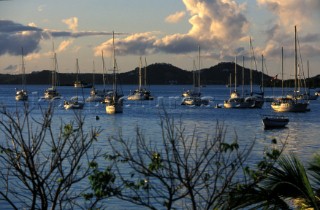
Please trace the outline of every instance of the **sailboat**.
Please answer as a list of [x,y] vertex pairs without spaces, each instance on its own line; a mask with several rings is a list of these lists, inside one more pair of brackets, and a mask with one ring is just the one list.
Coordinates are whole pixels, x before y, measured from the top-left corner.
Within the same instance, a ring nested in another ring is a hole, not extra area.
[[[76,89],[76,96],[71,97],[70,100],[66,101],[64,101],[64,108],[67,109],[83,109],[85,103],[84,102],[83,97],[79,97],[78,93],[78,89],[80,88],[75,87]],[[79,72],[79,68],[78,59],[76,59],[76,68],[77,72]],[[82,95],[83,93],[83,88],[82,90]]]
[[[224,105],[223,103],[224,108],[254,108],[256,102],[249,97],[245,98],[243,95],[243,90],[242,93],[242,97],[240,94],[237,90],[237,57],[235,57],[235,77],[234,88],[234,92],[233,90],[232,92],[230,88],[230,98],[229,99],[224,101]],[[244,85],[244,59],[243,59],[242,80],[242,88]],[[230,85],[231,83],[231,76],[230,78]]]
[[139,76],[139,85],[138,87],[134,92],[129,95],[127,99],[130,100],[153,100],[153,96],[151,94],[150,90],[147,90],[146,87],[146,64],[144,70],[144,88],[142,85],[142,61],[140,56]]
[[54,69],[53,70],[51,76],[51,87],[47,88],[44,93],[44,98],[47,100],[52,100],[59,99],[61,98],[60,94],[57,90],[56,85],[57,87],[57,74],[58,66],[56,53],[54,53],[53,60]]
[[102,102],[104,98],[104,94],[100,96],[98,91],[95,87],[95,64],[93,61],[93,72],[92,87],[90,91],[90,96],[84,101],[89,102]]
[[250,51],[252,52],[251,59],[250,78],[250,96],[247,96],[246,99],[248,101],[253,101],[254,103],[253,107],[249,107],[252,108],[262,108],[264,104],[264,86],[263,82],[264,68],[264,57],[262,54],[262,70],[261,79],[260,92],[254,92],[253,89],[253,82],[252,67],[253,69],[252,61],[254,61],[256,71],[257,69],[256,61],[255,59],[255,55],[252,43],[251,36],[250,39]]
[[113,34],[113,86],[112,93],[109,98],[106,102],[106,113],[109,114],[123,113],[123,94],[122,94],[118,92],[117,75],[117,65],[115,57],[115,53],[114,36],[114,31]]
[[308,107],[310,101],[299,98],[298,89],[298,75],[297,77],[298,72],[298,68],[297,49],[297,34],[296,25],[295,28],[295,68],[294,66],[295,72],[295,84],[294,91],[292,97],[282,97],[271,103],[271,107],[274,111],[281,112],[303,112],[308,111]]
[[76,79],[74,83],[74,87],[77,88],[91,88],[92,86],[92,84],[88,84],[83,81],[79,80],[80,70],[79,68],[76,73]]
[[28,100],[28,94],[26,90],[26,83],[25,68],[24,61],[23,48],[22,50],[22,59],[21,70],[22,82],[22,86],[20,90],[16,90],[16,91],[15,99],[18,101],[24,101]]
[[182,105],[196,105],[194,106],[208,105],[210,100],[209,98],[202,98],[201,95],[201,90],[200,92],[201,84],[200,73],[201,69],[200,52],[200,45],[198,48],[198,52],[199,56],[198,59],[199,63],[198,70],[198,75],[197,79],[198,83],[196,84],[195,70],[196,68],[195,62],[194,61],[193,82],[193,90],[188,90],[182,93],[183,98],[181,104]]

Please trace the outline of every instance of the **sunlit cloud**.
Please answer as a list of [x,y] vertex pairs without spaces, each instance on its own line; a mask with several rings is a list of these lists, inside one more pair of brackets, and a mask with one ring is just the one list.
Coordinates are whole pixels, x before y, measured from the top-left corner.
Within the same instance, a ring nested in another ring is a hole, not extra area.
[[72,18],[62,20],[62,22],[66,24],[67,26],[68,24],[68,28],[73,31],[77,31],[78,25],[78,18],[76,17],[70,17]]
[[320,1],[318,0],[299,1],[293,0],[288,0],[284,1],[278,0],[257,0],[257,2],[260,7],[264,7],[272,13],[274,14],[274,20],[273,24],[269,28],[265,30],[267,36],[266,39],[266,45],[264,51],[266,55],[272,57],[279,56],[282,47],[284,46],[286,50],[290,52],[286,54],[291,57],[293,53],[294,43],[293,45],[294,37],[294,26],[297,26],[298,38],[301,44],[300,52],[305,56],[314,56],[314,53],[320,54],[320,50],[315,43],[319,43],[320,39],[320,34],[316,33],[304,33],[309,29],[314,29],[314,25],[317,25],[320,20],[319,16],[320,10]]
[[[140,55],[144,55],[152,53],[156,50],[154,44],[157,39],[157,37],[153,34],[157,32],[147,32],[145,33],[139,33],[131,35],[121,39],[121,38],[116,37],[114,41],[115,42],[116,50],[117,54],[122,55],[133,54]],[[110,39],[105,42],[94,48],[94,52],[95,56],[101,56],[101,52],[103,51],[110,55],[112,53],[113,45],[113,41],[114,40]]]
[[[208,50],[213,48],[222,49],[218,52],[220,57],[229,54],[234,54],[238,48],[237,44],[247,38],[247,33],[249,29],[249,23],[244,13],[246,8],[246,4],[239,4],[231,0],[182,0],[186,7],[186,12],[178,12],[167,17],[166,22],[174,22],[185,16],[189,16],[189,22],[191,26],[190,30],[184,34],[179,33],[175,34],[167,35],[163,37],[155,36],[151,36],[147,33],[141,33],[137,35],[126,38],[119,38],[117,45],[122,55],[138,53],[136,54],[147,53],[159,53],[186,54],[196,52],[199,44],[203,50]],[[101,55],[101,49],[109,50],[113,41],[109,40],[95,48],[95,55]]]
[[69,39],[71,40],[65,40],[61,42],[56,52],[61,52],[66,50],[73,42],[73,40]]
[[185,16],[185,12],[183,11],[179,11],[181,12],[177,12],[173,14],[168,16],[169,17],[166,17],[165,21],[169,23],[177,23],[181,21],[181,18],[182,20]]

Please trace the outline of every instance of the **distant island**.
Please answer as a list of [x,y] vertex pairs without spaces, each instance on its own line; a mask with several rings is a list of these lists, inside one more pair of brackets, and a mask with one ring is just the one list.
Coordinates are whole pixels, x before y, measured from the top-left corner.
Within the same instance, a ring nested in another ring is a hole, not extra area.
[[[191,71],[184,70],[170,64],[164,63],[157,63],[147,66],[147,83],[150,85],[171,85],[169,84],[182,85],[193,84],[193,72]],[[222,62],[212,67],[201,69],[201,85],[228,85],[230,76],[231,74],[232,82],[234,82],[234,62]],[[26,75],[27,84],[51,84],[51,70],[44,70],[30,73]],[[118,77],[121,84],[138,84],[138,68],[124,73],[119,73]],[[75,79],[76,78],[75,73],[58,73],[58,79],[60,86],[72,86]],[[21,75],[0,74],[0,84],[21,84]],[[264,86],[281,86],[282,82],[277,78],[264,74],[263,75]],[[320,87],[320,75],[307,79],[306,84],[312,88]],[[253,84],[257,85],[261,85],[262,72],[254,70],[252,70]],[[93,73],[83,73],[79,75],[79,79],[86,83],[92,83]],[[244,70],[244,80],[246,85],[250,84],[250,69],[246,68]],[[237,66],[237,82],[240,86],[242,82],[242,66]],[[103,78],[102,74],[95,73],[95,85],[103,84]],[[112,78],[111,74],[105,75],[107,84],[111,84]],[[285,81],[286,86],[292,86],[294,81],[292,80]]]

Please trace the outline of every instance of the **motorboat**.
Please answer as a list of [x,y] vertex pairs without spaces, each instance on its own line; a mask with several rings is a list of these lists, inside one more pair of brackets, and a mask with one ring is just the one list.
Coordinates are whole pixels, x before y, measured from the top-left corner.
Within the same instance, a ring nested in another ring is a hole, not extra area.
[[262,119],[263,124],[265,129],[280,128],[282,128],[286,126],[289,122],[289,118],[284,116],[270,115],[264,115]]

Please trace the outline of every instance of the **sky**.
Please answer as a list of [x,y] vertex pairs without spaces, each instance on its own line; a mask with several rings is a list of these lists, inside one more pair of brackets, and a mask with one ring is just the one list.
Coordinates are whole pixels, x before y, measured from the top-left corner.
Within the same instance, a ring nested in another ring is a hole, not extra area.
[[[112,68],[113,31],[117,64],[120,72],[126,72],[134,69],[139,66],[140,56],[146,59],[147,65],[157,63],[169,63],[185,70],[194,70],[193,62],[199,58],[198,48],[200,48],[200,65],[195,68],[208,68],[222,62],[234,62],[237,56],[237,61],[241,66],[243,57],[245,67],[263,71],[271,76],[281,74],[281,48],[284,49],[284,78],[292,78],[294,73],[294,28],[297,27],[299,66],[306,76],[309,68],[310,77],[320,74],[320,1],[316,0],[200,0],[118,0],[114,1],[106,0],[27,0],[0,0],[0,73],[11,74],[21,73],[22,54],[23,50],[26,73],[48,69],[53,69],[53,52],[56,53],[59,67],[58,71],[62,73],[76,73],[76,59],[78,59],[81,73],[88,72],[102,73],[102,53],[108,70]],[[253,54],[256,61],[256,65],[252,62]],[[264,58],[264,67],[262,68],[262,54]]]

